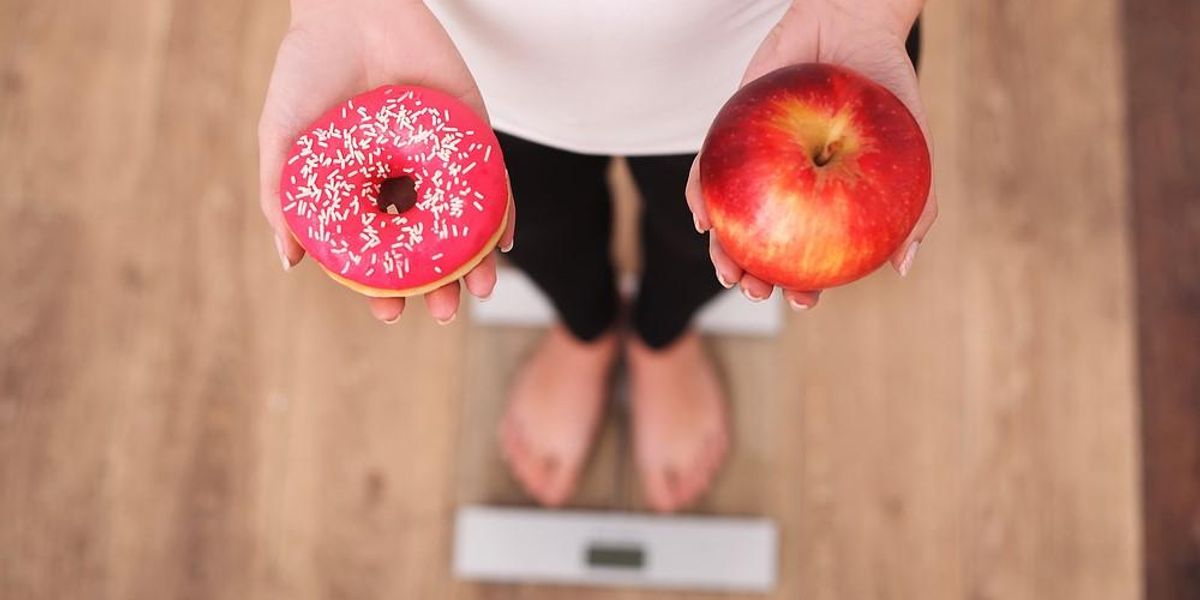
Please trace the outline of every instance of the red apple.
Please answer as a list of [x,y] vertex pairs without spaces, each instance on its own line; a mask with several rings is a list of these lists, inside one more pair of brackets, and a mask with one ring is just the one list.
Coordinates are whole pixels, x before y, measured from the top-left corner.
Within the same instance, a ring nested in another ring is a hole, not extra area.
[[920,216],[929,195],[931,168],[928,147],[917,121],[898,98],[882,86],[849,69],[825,64],[802,64],[778,69],[752,82],[733,95],[716,116],[703,147],[699,164],[701,187],[714,233],[727,254],[751,275],[788,289],[811,291],[845,284],[867,275],[883,264],[906,238]]

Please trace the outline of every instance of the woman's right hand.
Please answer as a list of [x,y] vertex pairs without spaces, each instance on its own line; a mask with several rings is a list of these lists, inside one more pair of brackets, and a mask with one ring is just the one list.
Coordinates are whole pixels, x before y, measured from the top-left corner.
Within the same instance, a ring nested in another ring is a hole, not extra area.
[[[486,119],[487,114],[475,81],[450,38],[435,17],[422,2],[415,0],[293,0],[291,25],[279,49],[259,124],[261,208],[275,234],[275,244],[286,271],[303,259],[304,251],[292,236],[283,217],[279,194],[279,177],[291,145],[304,129],[331,107],[355,95],[385,84],[412,84],[438,89],[457,97]],[[453,282],[424,295],[431,315],[443,324],[452,320],[459,306],[459,282]],[[463,278],[469,292],[480,297],[489,296],[496,281],[495,257],[490,254]],[[404,298],[368,298],[374,317],[391,324],[399,318],[405,306]],[[511,201],[508,225],[498,244],[505,251],[512,245],[515,218]]]

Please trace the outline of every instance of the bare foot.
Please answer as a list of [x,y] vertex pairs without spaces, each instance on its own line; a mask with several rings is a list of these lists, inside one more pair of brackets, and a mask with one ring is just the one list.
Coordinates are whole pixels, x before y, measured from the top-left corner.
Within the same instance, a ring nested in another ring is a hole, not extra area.
[[690,332],[665,349],[654,351],[632,336],[628,346],[631,381],[631,412],[636,460],[647,501],[656,510],[664,512],[673,511],[689,505],[705,491],[722,463],[728,447],[727,419],[724,395],[713,364],[706,353],[697,332]]
[[566,501],[574,490],[600,419],[606,396],[609,371],[617,349],[615,332],[588,343],[575,339],[563,326],[554,326],[516,376],[507,410],[500,425],[499,435],[501,448],[512,472],[528,493],[543,505],[556,506]]

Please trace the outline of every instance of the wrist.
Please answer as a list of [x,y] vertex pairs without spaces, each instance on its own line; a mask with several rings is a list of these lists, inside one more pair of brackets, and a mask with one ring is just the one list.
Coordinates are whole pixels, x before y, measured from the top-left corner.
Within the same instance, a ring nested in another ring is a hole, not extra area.
[[816,18],[822,26],[842,31],[868,29],[885,32],[902,40],[906,38],[910,29],[919,15],[924,4],[924,0],[793,0],[792,9],[788,13],[798,18]]
[[357,19],[381,13],[386,13],[405,8],[409,5],[423,5],[422,0],[290,0],[291,10],[291,17],[293,22],[310,18],[324,18],[329,15],[344,15]]

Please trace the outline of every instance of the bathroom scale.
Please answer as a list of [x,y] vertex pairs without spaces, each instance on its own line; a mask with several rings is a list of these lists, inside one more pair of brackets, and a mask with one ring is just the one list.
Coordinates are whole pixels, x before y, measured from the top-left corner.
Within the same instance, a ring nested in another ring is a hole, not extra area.
[[457,511],[454,538],[453,573],[460,579],[490,582],[650,587],[701,591],[768,592],[775,586],[779,534],[774,523],[766,519],[693,516],[662,516],[641,514],[466,506]]
[[[546,326],[555,321],[554,311],[549,301],[529,278],[516,268],[501,265],[498,269],[497,281],[491,298],[486,302],[474,301],[470,315],[473,321],[482,325]],[[748,302],[735,287],[720,293],[696,315],[695,324],[699,330],[706,333],[760,337],[773,337],[781,331],[785,322],[782,295],[774,294],[767,300],[757,303]],[[619,280],[620,292],[628,298],[636,292],[636,280],[627,274]]]

